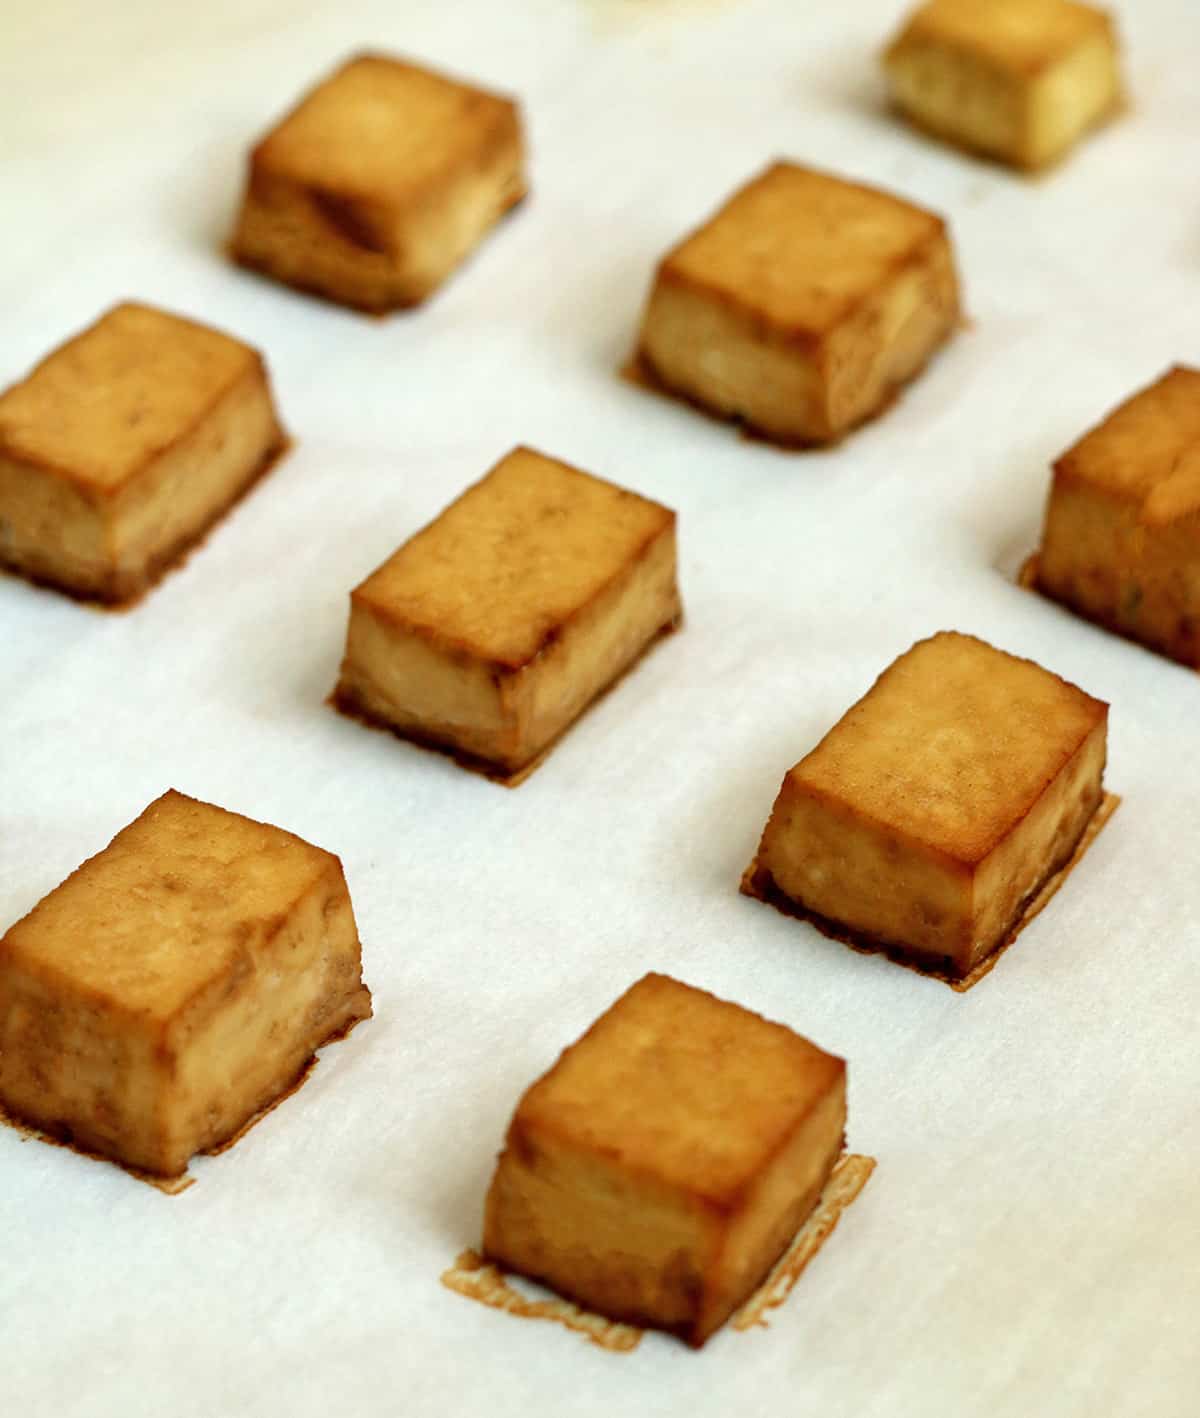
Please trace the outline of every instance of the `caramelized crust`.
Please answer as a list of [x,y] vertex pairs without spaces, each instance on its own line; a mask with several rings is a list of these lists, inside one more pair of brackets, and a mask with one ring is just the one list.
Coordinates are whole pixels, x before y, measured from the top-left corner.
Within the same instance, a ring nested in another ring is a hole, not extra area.
[[611,1317],[668,1330],[698,1346],[760,1282],[814,1205],[842,1147],[845,1112],[845,1064],[783,1027],[663,976],[651,974],[632,988],[525,1094],[516,1111],[486,1204],[484,1247],[488,1255]]

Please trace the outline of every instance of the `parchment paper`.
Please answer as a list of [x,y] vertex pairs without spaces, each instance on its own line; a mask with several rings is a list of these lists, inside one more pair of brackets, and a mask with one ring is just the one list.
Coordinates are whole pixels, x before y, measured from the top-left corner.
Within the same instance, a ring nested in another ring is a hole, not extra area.
[[[1106,410],[1176,360],[1200,361],[1200,18],[1193,0],[1125,4],[1133,108],[1048,178],[1029,182],[926,142],[886,116],[874,55],[900,17],[898,0],[846,4],[538,2],[14,4],[9,0],[0,40],[0,381],[7,383],[119,297],[139,297],[212,321],[264,349],[297,448],[192,559],[131,615],[104,614],[0,579],[0,928],[15,920],[169,785],[292,830],[342,855],[357,911],[377,1017],[327,1053],[307,1085],[226,1155],[194,1164],[198,1185],[171,1199],[104,1165],[0,1131],[0,1410],[9,1415],[355,1416],[841,1413],[862,1418],[1195,1413],[1200,1266],[1197,841],[1200,678],[1085,624],[1012,584],[1037,535],[1050,461]],[[463,1300],[437,1281],[459,1251],[475,1243],[492,1162],[517,1095],[618,993],[654,967],[781,1020],[850,1060],[850,1147],[879,1159],[875,1177],[767,1330],[722,1333],[700,1354],[657,1336],[626,1357]],[[943,626],[970,631],[1060,672],[1112,704],[1109,786],[1125,803],[1058,897],[969,996],[845,948],[737,893],[783,773],[910,642]],[[687,623],[576,728],[525,786],[510,792],[328,710],[352,586],[515,442],[528,442],[677,507]],[[775,154],[884,184],[947,213],[958,245],[972,323],[888,416],[829,454],[781,454],[617,379],[657,256]],[[425,310],[374,322],[237,272],[222,257],[248,146],[316,75],[366,45],[412,54],[521,95],[531,135],[533,196]]]

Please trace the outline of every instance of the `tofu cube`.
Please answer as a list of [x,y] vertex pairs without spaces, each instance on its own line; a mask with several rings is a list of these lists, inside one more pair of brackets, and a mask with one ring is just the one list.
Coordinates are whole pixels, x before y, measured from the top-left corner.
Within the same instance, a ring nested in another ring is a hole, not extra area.
[[970,636],[944,631],[914,646],[891,665],[870,690],[785,777],[759,847],[756,894],[779,894],[800,911],[845,934],[951,976],[963,977],[1007,939],[1031,896],[1070,859],[1102,797],[1108,706],[1029,661],[1003,653]]
[[345,655],[334,699],[339,708],[427,745],[444,749],[498,777],[518,777],[562,731],[662,633],[676,625],[682,613],[676,579],[675,513],[653,502],[525,447],[512,451],[353,591]]
[[132,1168],[167,1177],[181,1175],[193,1154],[216,1149],[295,1085],[321,1044],[340,1036],[371,1012],[369,992],[361,981],[360,944],[339,858],[286,832],[170,791],[162,796],[0,938],[0,1105],[17,1118]]
[[660,974],[649,974],[631,988],[521,1097],[485,1203],[484,1248],[487,1257],[613,1319],[668,1330],[698,1348],[758,1286],[816,1204],[843,1147],[846,1112],[845,1063],[780,1025]]
[[261,356],[254,349],[216,330],[141,304],[125,302],[48,356],[27,378],[0,395],[0,566],[85,599],[124,604],[140,596],[211,527],[269,466],[285,445]]
[[913,13],[885,53],[884,62],[895,104],[917,126],[960,147],[1030,171],[1059,161],[1085,133],[1119,108],[1122,91],[1117,40],[1112,22],[1105,12],[1074,0],[929,0]]
[[941,218],[887,193],[785,162],[777,162],[737,192],[708,222],[672,250],[659,265],[642,323],[636,360],[653,383],[781,444],[828,444],[885,407],[951,334],[959,320],[959,289],[948,232]]
[[1200,668],[1200,370],[1177,366],[1119,407],[1055,462],[1036,579],[1041,590],[1084,616],[1194,668]]
[[523,143],[518,109],[512,101],[390,56],[366,54],[353,58],[316,87],[251,152],[247,185],[232,245],[236,261],[294,287],[370,312],[381,312],[422,302],[469,254],[504,213],[526,195]]

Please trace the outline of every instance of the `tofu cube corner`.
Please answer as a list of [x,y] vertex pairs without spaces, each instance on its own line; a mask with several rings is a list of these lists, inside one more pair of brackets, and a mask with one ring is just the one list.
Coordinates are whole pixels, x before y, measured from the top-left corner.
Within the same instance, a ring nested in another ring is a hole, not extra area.
[[894,103],[917,127],[960,147],[1028,171],[1043,169],[1061,160],[1085,134],[1117,110],[1123,99],[1117,31],[1106,11],[1072,0],[929,0],[914,11],[885,52],[884,61]]
[[797,446],[832,443],[888,405],[954,331],[960,319],[959,286],[948,229],[940,217],[889,193],[783,161],[774,163],[734,194],[712,218],[668,253],[658,266],[641,324],[636,360],[651,382],[721,418],[734,420],[770,441]]
[[422,302],[463,262],[505,212],[527,193],[522,127],[515,102],[397,57],[368,53],[350,59],[316,87],[255,146],[231,248],[234,260],[288,285],[367,312],[381,313]]
[[123,605],[137,599],[194,545],[272,464],[287,442],[275,408],[263,359],[255,349],[217,330],[140,303],[121,303],[44,359],[27,377],[0,395],[0,564],[36,583],[60,589],[79,598]]
[[964,976],[1008,939],[1029,899],[1069,861],[1103,798],[1108,706],[1037,665],[958,632],[940,632],[901,655],[809,754],[786,774],[761,840],[756,863],[758,894],[778,893],[799,913],[863,943],[956,978]]
[[1200,369],[1177,365],[1116,409],[1055,462],[1037,568],[1037,584],[1043,592],[1087,618],[1192,668],[1200,668]]
[[361,979],[361,949],[339,858],[282,830],[169,791],[0,937],[0,1105],[16,1119],[132,1168],[163,1177],[180,1176],[194,1154],[218,1149],[297,1083],[318,1048],[371,1014],[370,994]]
[[844,1145],[846,1064],[781,1025],[660,974],[649,974],[632,987],[521,1097],[485,1204],[484,1251],[489,1258],[613,1319],[669,1331],[698,1348],[760,1284],[816,1204]]
[[680,619],[674,512],[651,500],[527,448],[513,450],[353,591],[345,652],[334,700],[338,708],[418,742],[443,749],[487,773],[515,781],[592,702]]

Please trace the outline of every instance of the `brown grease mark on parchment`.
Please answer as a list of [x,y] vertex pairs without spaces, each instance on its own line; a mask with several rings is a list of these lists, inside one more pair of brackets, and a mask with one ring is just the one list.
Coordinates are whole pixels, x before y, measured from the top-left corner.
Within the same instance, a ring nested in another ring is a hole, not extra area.
[[808,1220],[758,1290],[734,1313],[729,1322],[735,1330],[746,1331],[757,1326],[770,1327],[765,1313],[784,1304],[805,1269],[837,1226],[842,1214],[858,1197],[873,1173],[876,1163],[871,1157],[849,1153],[838,1162]]
[[[504,1272],[469,1248],[456,1257],[455,1264],[441,1275],[441,1282],[454,1292],[517,1317],[554,1320],[610,1352],[630,1352],[638,1346],[645,1332],[644,1328],[610,1320],[559,1297],[533,1301],[520,1294],[509,1282]],[[875,1159],[850,1153],[842,1158],[834,1168],[813,1211],[761,1286],[730,1318],[733,1329],[744,1331],[757,1325],[768,1326],[764,1313],[785,1303],[804,1269],[834,1231],[843,1212],[856,1199],[874,1170]]]
[[823,934],[863,954],[882,954],[894,963],[947,984],[958,993],[966,992],[986,976],[1021,933],[1048,904],[1084,856],[1122,801],[1119,795],[1105,792],[1069,859],[1030,896],[1007,937],[965,975],[957,976],[928,963],[928,959],[872,938],[800,906],[778,888],[767,871],[760,869],[757,856],[745,870],[739,887],[743,894],[772,906],[784,914],[811,924]]

